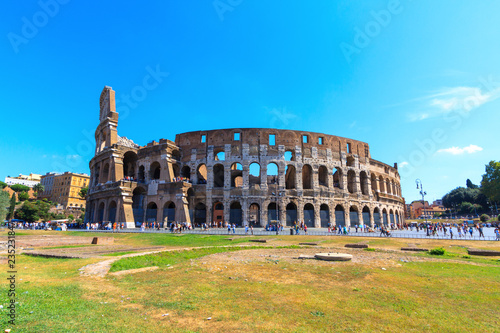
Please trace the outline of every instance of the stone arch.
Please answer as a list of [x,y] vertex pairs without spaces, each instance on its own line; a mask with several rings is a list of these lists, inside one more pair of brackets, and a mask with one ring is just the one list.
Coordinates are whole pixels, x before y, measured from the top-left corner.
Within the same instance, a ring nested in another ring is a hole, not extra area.
[[339,204],[337,204],[335,208],[335,216],[336,226],[340,226],[341,227],[345,226],[345,210],[343,206]]
[[273,162],[272,162],[267,165],[267,184],[270,185],[274,184],[278,184],[279,178],[279,168],[277,164]]
[[320,207],[320,219],[321,223],[320,224],[322,228],[327,228],[329,223],[330,223],[330,217],[329,206],[326,204],[321,204]]
[[294,225],[297,221],[297,207],[295,203],[291,202],[287,204],[286,209],[286,225],[289,226],[294,226]]
[[341,168],[338,167],[334,169],[333,178],[333,183],[334,187],[341,189],[343,189],[344,188],[343,183],[343,173]]
[[372,173],[371,176],[371,184],[372,192],[374,192],[374,193],[378,191],[378,183],[376,175]]
[[243,187],[243,168],[241,164],[239,163],[233,163],[231,166],[230,170],[231,174],[230,173],[231,179],[231,187],[239,188]]
[[132,151],[129,151],[124,154],[123,159],[123,173],[124,177],[135,177],[135,173],[137,168],[137,162],[138,158],[136,153]]
[[304,224],[308,226],[309,227],[314,227],[315,225],[315,213],[313,204],[309,203],[307,203],[304,205],[303,212],[304,220]]
[[279,211],[279,207],[276,202],[271,202],[268,204],[267,211],[268,223],[272,222],[270,221],[274,221],[278,220]]
[[198,165],[197,170],[197,183],[200,184],[207,184],[207,169],[206,165],[202,163],[203,164]]
[[359,210],[357,206],[353,205],[352,205],[349,210],[349,217],[351,225],[359,225],[360,223],[359,214]]
[[108,207],[108,215],[107,220],[112,223],[116,222],[117,204],[115,200],[111,201]]
[[136,187],[133,192],[132,201],[132,208],[135,224],[136,222],[136,227],[141,225],[140,224],[145,221],[144,220],[144,201],[146,197],[146,192],[144,188],[140,187]]
[[189,179],[191,176],[191,168],[188,166],[186,165],[182,167],[181,172],[181,177],[185,178],[189,180]]
[[313,187],[312,171],[312,167],[308,164],[305,164],[302,169],[302,177],[303,189],[312,189]]
[[156,222],[157,217],[157,213],[158,207],[156,203],[157,202],[149,202],[146,209],[146,221],[147,223]]
[[214,160],[217,161],[225,161],[225,153],[223,149],[219,149],[219,150],[214,151]]
[[322,165],[318,167],[318,182],[320,186],[323,186],[328,187],[328,170],[326,166]]
[[364,206],[362,210],[362,219],[363,225],[368,225],[369,227],[370,223],[371,216],[370,210],[368,206]]
[[194,222],[195,226],[201,227],[203,225],[202,224],[206,223],[206,206],[204,203],[200,202],[196,204],[194,214]]
[[213,187],[216,188],[220,188],[224,187],[224,166],[221,164],[216,164],[213,168]]
[[295,189],[296,187],[296,171],[295,166],[290,164],[291,165],[287,165],[285,171],[285,179],[286,189]]
[[382,211],[382,224],[385,226],[389,225],[388,224],[388,214],[386,209],[384,208]]
[[366,171],[361,171],[360,174],[360,183],[361,191],[363,195],[367,195],[369,194],[368,181],[368,177]]
[[391,194],[391,186],[389,178],[386,178],[385,183],[386,188],[386,192],[387,194]]
[[389,220],[390,224],[393,224],[391,225],[395,224],[395,222],[394,211],[391,209],[390,208],[389,215]]
[[248,222],[252,225],[259,226],[260,224],[260,214],[261,216],[260,205],[257,203],[251,203],[249,207],[249,213]]
[[383,176],[381,176],[383,175],[379,176],[379,182],[378,180],[379,186],[379,188],[380,192],[384,193],[386,192]]
[[284,157],[285,161],[295,161],[295,152],[293,150],[287,149],[284,154]]
[[109,181],[110,179],[110,164],[108,163],[106,163],[103,168],[102,174],[102,178],[101,183],[105,183]]
[[237,226],[242,226],[243,224],[243,212],[242,207],[239,201],[235,201],[231,203],[230,208],[230,222],[231,224],[235,224]]
[[177,163],[173,163],[172,165],[173,177],[175,178],[180,177],[180,168],[178,164]]
[[104,220],[105,203],[101,202],[98,207],[97,222],[102,223]]
[[249,187],[252,188],[259,187],[261,183],[261,168],[259,163],[255,162],[254,162],[249,165]]
[[145,168],[142,164],[139,168],[138,174],[138,178],[139,182],[145,182]]
[[161,167],[159,162],[153,162],[150,167],[150,179],[153,180],[159,180],[161,176]]
[[174,160],[179,161],[181,160],[181,154],[179,150],[175,149],[173,150],[171,155]]
[[380,213],[380,209],[377,207],[375,207],[373,211],[374,222],[376,226],[380,226],[382,222],[382,218]]
[[350,156],[348,156],[346,160],[346,166],[350,167],[354,167],[355,165],[355,161],[354,157]]
[[176,206],[174,202],[170,201],[169,201],[165,203],[163,207],[163,219],[164,225],[168,225],[171,221],[172,222],[176,221]]
[[356,193],[356,175],[354,171],[353,170],[349,170],[347,174],[348,190],[349,193]]
[[213,204],[213,222],[219,223],[223,223],[224,221],[224,205],[222,202],[218,201]]

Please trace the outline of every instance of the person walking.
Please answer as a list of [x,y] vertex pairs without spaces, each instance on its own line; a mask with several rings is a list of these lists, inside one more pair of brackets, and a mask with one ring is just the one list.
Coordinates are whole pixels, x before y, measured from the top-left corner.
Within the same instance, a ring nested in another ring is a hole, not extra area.
[[483,231],[483,228],[481,224],[479,224],[478,227],[479,234],[479,238],[481,237],[485,238]]
[[231,224],[228,223],[227,225],[228,233],[229,235],[231,232]]

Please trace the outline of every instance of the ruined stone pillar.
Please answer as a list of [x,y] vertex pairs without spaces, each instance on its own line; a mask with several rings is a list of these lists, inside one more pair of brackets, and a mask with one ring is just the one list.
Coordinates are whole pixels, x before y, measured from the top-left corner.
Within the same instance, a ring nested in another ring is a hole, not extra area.
[[314,227],[316,228],[320,228],[321,226],[320,206],[320,203],[316,203],[318,204],[314,205]]

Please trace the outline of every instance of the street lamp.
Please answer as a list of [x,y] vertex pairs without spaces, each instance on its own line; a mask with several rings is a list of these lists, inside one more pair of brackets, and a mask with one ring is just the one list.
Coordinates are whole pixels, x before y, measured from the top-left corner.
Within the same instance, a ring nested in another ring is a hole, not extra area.
[[427,218],[425,208],[425,200],[424,198],[427,193],[423,190],[423,186],[421,181],[420,179],[416,179],[417,190],[418,189],[420,189],[420,193],[422,197],[422,201],[424,214],[425,222],[427,225]]

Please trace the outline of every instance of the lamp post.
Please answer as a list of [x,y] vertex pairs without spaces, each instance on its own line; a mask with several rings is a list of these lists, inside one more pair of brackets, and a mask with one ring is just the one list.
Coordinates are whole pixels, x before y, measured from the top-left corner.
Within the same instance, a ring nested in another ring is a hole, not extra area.
[[420,193],[422,197],[423,210],[424,214],[425,222],[427,225],[427,218],[425,208],[425,196],[427,193],[423,190],[423,186],[421,181],[420,179],[416,179],[417,190],[418,189],[420,189]]

